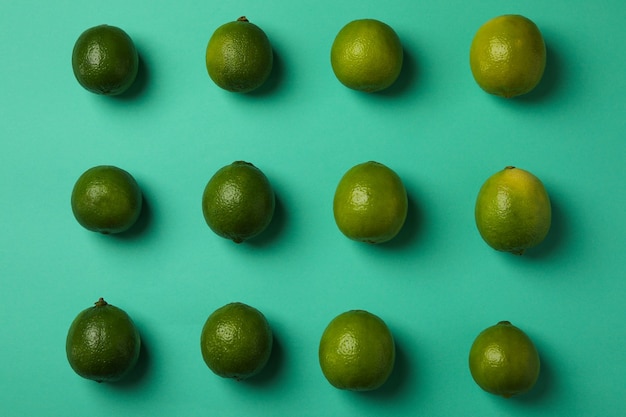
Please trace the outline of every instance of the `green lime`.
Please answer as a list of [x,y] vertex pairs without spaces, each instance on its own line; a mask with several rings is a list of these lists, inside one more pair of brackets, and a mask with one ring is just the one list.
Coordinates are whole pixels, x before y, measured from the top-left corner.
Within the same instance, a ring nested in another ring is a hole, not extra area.
[[226,305],[214,311],[208,318],[203,327],[201,335],[201,352],[206,365],[218,376],[240,380],[246,379],[255,375],[263,369],[269,360],[273,343],[273,337],[271,329],[265,317],[259,310],[240,302],[234,302]]
[[387,24],[374,19],[361,19],[352,21],[344,26],[336,36],[331,48],[331,62],[332,68],[338,80],[347,87],[364,92],[376,92],[387,88],[393,84],[400,74],[403,62],[403,49],[400,39],[394,30]]
[[408,200],[406,190],[399,176],[391,169],[381,163],[370,161],[355,166],[346,172],[339,182],[334,196],[333,207],[335,221],[341,232],[350,239],[370,243],[383,243],[395,237],[401,229],[406,219],[408,208]]
[[208,225],[217,235],[239,243],[256,236],[266,229],[273,216],[275,205],[275,197],[274,192],[267,178],[262,171],[250,163],[242,161],[236,161],[217,171],[206,185],[202,198],[203,215]]
[[392,334],[384,321],[377,316],[364,310],[351,310],[337,316],[329,323],[322,335],[319,347],[319,362],[324,375],[331,385],[339,389],[358,391],[367,391],[377,389],[385,383],[392,372],[395,360],[395,345]]
[[91,168],[84,172],[75,183],[71,197],[71,207],[76,220],[84,227],[89,230],[106,234],[123,232],[129,229],[138,219],[142,206],[142,193],[136,181],[128,172],[114,166],[101,165]]
[[134,368],[139,356],[141,343],[139,334],[133,322],[126,312],[119,308],[109,304],[101,298],[92,307],[88,308],[79,313],[72,323],[68,332],[66,340],[66,354],[70,365],[75,372],[82,377],[99,382],[113,382],[122,379]]
[[509,397],[529,391],[535,384],[540,372],[540,359],[535,346],[532,341],[524,332],[507,321],[503,321],[482,331],[476,338],[471,347],[469,357],[469,366],[471,374],[476,383],[484,390],[490,393],[508,398]]
[[120,28],[107,25],[100,25],[88,29],[81,34],[75,44],[72,55],[72,66],[74,74],[79,83],[87,90],[97,94],[110,95],[118,95],[127,90],[135,80],[138,70],[138,54],[132,39]]
[[478,194],[475,207],[475,218],[477,227],[484,241],[498,251],[510,252],[519,255],[523,254],[526,249],[536,246],[544,240],[550,228],[551,222],[551,204],[543,183],[530,172],[510,166],[490,177],[482,186]]
[[518,15],[504,15],[491,19],[479,28],[472,42],[470,49],[470,66],[475,80],[480,87],[488,93],[508,98],[528,93],[535,88],[542,78],[546,63],[546,49],[543,37],[535,23],[525,17]]
[[264,31],[245,17],[241,17],[235,21],[227,23],[221,26],[214,32],[209,41],[206,50],[206,65],[209,76],[219,87],[232,92],[249,92],[258,88],[266,81],[271,72],[273,64],[273,51],[269,40]]

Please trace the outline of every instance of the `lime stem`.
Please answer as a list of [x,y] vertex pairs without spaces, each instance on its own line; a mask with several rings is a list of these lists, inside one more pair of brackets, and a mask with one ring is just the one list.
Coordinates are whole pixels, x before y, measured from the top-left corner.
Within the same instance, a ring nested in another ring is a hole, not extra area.
[[94,303],[96,307],[102,307],[108,305],[108,304],[101,296],[98,301]]
[[238,18],[237,21],[244,22],[249,22],[249,20],[244,16],[242,16]]

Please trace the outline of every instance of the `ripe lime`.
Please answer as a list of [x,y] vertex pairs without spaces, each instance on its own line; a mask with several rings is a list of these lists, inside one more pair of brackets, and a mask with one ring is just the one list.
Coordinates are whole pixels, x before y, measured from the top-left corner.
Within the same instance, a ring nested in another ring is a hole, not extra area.
[[490,177],[482,186],[478,194],[475,207],[475,218],[477,227],[484,241],[498,251],[510,252],[519,255],[523,254],[526,249],[536,246],[544,240],[550,228],[551,222],[551,207],[549,198],[544,186],[538,178],[529,172],[512,166],[508,166]]
[[535,384],[538,378],[540,370],[540,361],[538,353],[532,341],[524,332],[507,321],[502,321],[497,324],[486,329],[479,334],[471,346],[469,357],[469,366],[471,374],[476,383],[484,390],[490,393],[502,396],[506,398],[529,391]]
[[529,19],[519,15],[504,15],[491,19],[479,28],[472,42],[470,49],[470,66],[475,80],[480,87],[488,93],[508,98],[527,93],[534,89],[541,79],[543,75],[546,63],[546,49],[543,37],[537,26]]
[[386,166],[377,162],[369,161],[355,166],[346,172],[339,182],[334,196],[333,207],[335,221],[342,233],[351,239],[369,243],[383,243],[395,237],[401,229],[406,219],[408,208],[408,202],[406,190],[399,176],[392,170]]
[[142,193],[134,178],[127,172],[117,167],[104,165],[90,168],[81,175],[74,186],[71,197],[71,207],[76,220],[86,229],[106,234],[123,232],[129,229],[138,219],[142,206]]
[[100,165],[89,169],[80,176],[74,185],[71,201],[74,216],[80,225],[89,230],[106,234],[123,232],[129,229],[137,220],[141,212],[142,200],[141,191],[132,175],[122,169],[108,165]]
[[340,82],[351,89],[367,92],[374,92],[382,90],[392,85],[400,74],[403,62],[403,50],[401,42],[395,31],[388,25],[380,21],[372,19],[359,19],[351,22],[344,26],[336,36],[331,48],[331,63],[333,71]]
[[72,66],[75,77],[84,88],[96,94],[111,95],[121,94],[129,88],[135,80],[138,70],[138,54],[132,39],[120,28],[107,25],[100,25],[88,29],[80,35],[75,44],[72,55]]
[[264,231],[271,221],[275,206],[275,196],[272,188],[266,176],[256,167],[250,163],[242,161],[237,161],[218,170],[206,185],[202,199],[203,215],[209,227],[220,236],[240,243],[257,235]]
[[324,375],[331,385],[340,389],[356,391],[367,391],[377,389],[385,383],[393,370],[395,359],[395,345],[392,334],[384,321],[374,314],[361,310],[352,310],[336,316],[328,325],[322,335],[319,347],[319,362]]
[[262,85],[270,75],[273,64],[273,51],[269,40],[264,31],[244,17],[240,17],[236,21],[227,23],[221,26],[214,32],[209,41],[206,50],[206,65],[209,76],[219,87],[232,92],[248,92],[256,89]]
[[79,313],[72,323],[68,332],[66,340],[66,354],[70,365],[75,372],[82,377],[100,382],[113,382],[122,379],[134,368],[139,356],[141,343],[139,334],[133,322],[126,312],[119,308],[109,304],[101,298],[92,307],[88,308]]
[[217,375],[226,378],[241,380],[254,376],[264,368],[270,356],[273,343],[273,337],[271,329],[264,315],[256,309],[243,303],[236,302],[228,304],[214,311],[208,318],[204,325],[201,335],[201,353],[206,364]]

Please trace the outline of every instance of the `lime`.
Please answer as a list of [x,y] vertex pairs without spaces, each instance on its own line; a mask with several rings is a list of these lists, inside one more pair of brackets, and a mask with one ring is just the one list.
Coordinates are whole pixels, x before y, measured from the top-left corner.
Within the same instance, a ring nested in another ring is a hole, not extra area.
[[535,23],[525,17],[518,15],[503,15],[490,20],[478,29],[470,47],[470,65],[472,73],[478,85],[488,93],[508,98],[528,93],[535,88],[542,78],[546,63],[546,49],[543,37]]
[[273,343],[273,337],[271,329],[265,317],[259,310],[240,302],[234,302],[226,305],[214,311],[205,322],[201,335],[201,353],[206,364],[216,375],[226,378],[241,380],[254,376],[264,368],[269,359]]
[[87,90],[97,94],[110,95],[118,95],[127,90],[135,80],[138,70],[138,54],[132,39],[120,28],[107,25],[100,25],[88,29],[80,35],[75,44],[72,55],[72,66],[74,74],[79,83]]
[[76,220],[84,227],[89,230],[106,234],[123,232],[129,229],[138,219],[142,206],[142,193],[135,179],[126,171],[115,166],[101,165],[89,169],[80,176],[73,188],[71,198],[71,207]]
[[101,297],[93,307],[88,308],[79,313],[72,323],[68,332],[66,340],[66,354],[70,365],[75,372],[82,377],[99,382],[113,382],[122,379],[134,368],[139,356],[141,343],[139,334],[133,322],[126,312],[119,308],[109,304]]
[[264,31],[256,25],[248,21],[247,17],[241,17],[235,21],[227,23],[221,26],[214,32],[209,41],[206,50],[206,65],[209,76],[219,87],[232,92],[250,92],[261,86],[267,79],[271,72],[273,64],[273,51],[269,40]]
[[529,391],[535,384],[538,378],[540,370],[540,361],[538,353],[532,341],[524,332],[507,321],[502,321],[486,329],[479,334],[471,346],[469,357],[469,366],[471,374],[476,383],[484,390],[490,393],[502,396],[506,398]]
[[324,375],[331,385],[340,389],[356,391],[367,391],[377,389],[385,383],[392,372],[395,360],[395,345],[392,334],[384,321],[377,316],[364,310],[351,310],[337,316],[329,323],[322,335],[319,347],[319,362]]
[[344,26],[336,36],[331,48],[331,63],[333,71],[340,82],[351,89],[367,92],[376,92],[387,88],[393,84],[400,74],[403,62],[403,50],[401,42],[395,31],[387,24],[374,19],[361,19],[352,21]]
[[390,240],[398,234],[406,219],[408,208],[408,200],[406,190],[399,176],[392,170],[383,164],[373,161],[369,161],[355,166],[348,170],[341,179],[335,192],[333,204],[334,217],[337,225],[341,232],[350,239],[370,243],[382,243]]
[[523,254],[526,249],[536,246],[544,240],[550,228],[551,222],[551,207],[548,195],[542,182],[530,172],[509,166],[490,177],[482,186],[478,194],[475,207],[475,218],[478,231],[487,244],[499,251],[510,252],[519,255]]
[[267,178],[262,171],[250,163],[243,161],[236,161],[217,171],[206,185],[202,198],[203,215],[208,225],[217,235],[239,243],[256,236],[266,229],[273,216],[275,205],[275,197],[274,192]]

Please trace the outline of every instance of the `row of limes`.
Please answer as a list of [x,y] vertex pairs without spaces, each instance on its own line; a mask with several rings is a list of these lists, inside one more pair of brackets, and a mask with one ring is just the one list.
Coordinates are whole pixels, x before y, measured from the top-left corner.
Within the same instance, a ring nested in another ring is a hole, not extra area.
[[[536,176],[525,170],[509,166],[487,179],[479,191],[475,205],[475,223],[482,237],[493,249],[521,255],[525,250],[541,243],[548,233],[551,222],[551,204],[544,185]],[[338,183],[333,200],[334,219],[341,232],[350,239],[373,244],[381,244],[394,238],[404,226],[408,210],[407,192],[401,179],[392,169],[374,160],[353,166],[345,173]],[[202,195],[202,212],[208,226],[218,235],[238,243],[255,237],[267,228],[273,217],[275,206],[275,195],[269,180],[259,168],[248,162],[236,161],[216,171],[207,184]],[[76,219],[86,229],[106,234],[126,231],[135,223],[141,213],[142,195],[139,185],[127,171],[114,166],[103,165],[88,169],[77,180],[71,193],[71,208]]]
[[[509,98],[532,91],[542,78],[546,62],[546,50],[543,36],[534,22],[520,15],[503,15],[490,20],[478,29],[470,47],[470,65],[472,73],[479,86],[489,93]],[[340,82],[351,89],[368,92],[382,91],[392,85],[401,73],[403,62],[403,47],[397,33],[386,23],[373,19],[360,19],[349,22],[337,34],[331,47],[330,59],[333,71]],[[270,75],[273,65],[273,50],[267,35],[260,27],[241,17],[235,21],[226,23],[215,30],[208,43],[206,50],[206,65],[209,76],[220,87],[231,92],[250,92],[262,86]],[[80,35],[73,50],[72,63],[75,76],[82,86],[95,93],[109,95],[119,94],[127,90],[134,81],[138,71],[138,54],[132,39],[122,29],[107,25],[100,25],[89,29]]]
[[[381,318],[365,310],[351,310],[334,317],[323,332],[318,347],[319,365],[328,382],[336,388],[355,391],[367,391],[379,388],[386,382],[394,369],[396,348],[392,332]],[[71,325],[66,340],[67,359],[75,372],[82,377],[100,382],[113,382],[122,379],[132,371],[139,358],[141,339],[135,324],[125,311],[108,303],[101,298],[95,305],[80,312]],[[234,302],[217,309],[207,319],[201,331],[200,346],[202,356],[207,366],[218,376],[240,380],[249,378],[259,373],[266,365],[271,355],[273,343],[273,333],[265,316],[255,308],[240,302]],[[534,343],[522,330],[507,321],[502,321],[480,332],[469,350],[469,369],[474,380],[482,389],[493,394],[509,397],[526,392],[536,384],[540,370],[540,359]]]

